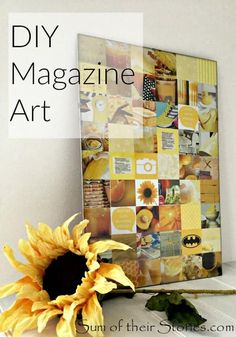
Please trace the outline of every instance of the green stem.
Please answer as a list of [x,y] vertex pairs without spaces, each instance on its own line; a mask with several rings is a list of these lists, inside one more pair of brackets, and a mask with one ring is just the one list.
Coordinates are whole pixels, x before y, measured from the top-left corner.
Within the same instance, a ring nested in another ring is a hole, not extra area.
[[[150,293],[169,293],[176,292],[182,294],[182,293],[191,294],[212,294],[231,295],[236,294],[236,289],[219,290],[207,289],[156,289],[151,288],[147,289],[135,289],[135,293],[141,293],[145,294],[145,293],[149,294]],[[132,289],[115,289],[111,291],[113,292],[111,293],[118,294],[132,294],[134,293]]]

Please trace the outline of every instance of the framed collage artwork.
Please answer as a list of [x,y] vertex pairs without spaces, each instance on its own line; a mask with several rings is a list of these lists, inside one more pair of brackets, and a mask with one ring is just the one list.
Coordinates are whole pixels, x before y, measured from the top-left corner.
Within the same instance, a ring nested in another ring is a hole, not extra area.
[[80,84],[81,156],[82,160],[83,202],[83,217],[89,220],[87,231],[91,233],[91,240],[112,239],[129,245],[132,249],[125,251],[115,251],[101,255],[101,259],[121,265],[124,270],[137,287],[221,275],[221,231],[219,186],[218,143],[217,76],[217,66],[215,61],[168,52],[85,35],[79,35],[79,66],[90,73]]

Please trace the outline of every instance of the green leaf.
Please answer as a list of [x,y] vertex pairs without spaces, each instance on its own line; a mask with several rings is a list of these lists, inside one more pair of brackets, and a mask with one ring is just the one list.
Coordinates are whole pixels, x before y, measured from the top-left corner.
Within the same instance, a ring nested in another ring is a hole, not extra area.
[[188,327],[187,326],[195,327],[199,326],[205,322],[206,322],[206,319],[201,316],[193,305],[188,301],[184,299],[181,304],[176,305],[174,304],[170,304],[167,309],[166,311],[168,319],[171,323],[180,326]]
[[165,294],[159,294],[152,296],[146,303],[145,307],[149,309],[149,310],[164,311],[166,310],[169,305],[169,296],[171,295]]
[[146,306],[149,310],[166,311],[168,319],[172,324],[185,327],[190,326],[195,327],[199,326],[205,322],[206,322],[206,319],[202,317],[192,303],[184,298],[182,295],[177,292],[173,292],[169,295],[167,294],[160,294],[153,296],[147,301]]

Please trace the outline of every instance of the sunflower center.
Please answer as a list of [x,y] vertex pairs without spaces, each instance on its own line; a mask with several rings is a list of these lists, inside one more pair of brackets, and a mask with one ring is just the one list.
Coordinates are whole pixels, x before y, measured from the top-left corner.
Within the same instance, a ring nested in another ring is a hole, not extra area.
[[152,190],[149,188],[145,188],[143,192],[144,196],[148,198],[151,197],[152,193]]
[[47,268],[44,275],[43,280],[43,289],[47,291],[51,300],[55,300],[57,296],[62,295],[69,295],[73,294],[76,290],[77,286],[81,284],[81,281],[85,273],[88,269],[86,265],[86,260],[84,256],[80,256],[75,254],[71,252],[67,252],[66,254],[55,259],[51,263]]

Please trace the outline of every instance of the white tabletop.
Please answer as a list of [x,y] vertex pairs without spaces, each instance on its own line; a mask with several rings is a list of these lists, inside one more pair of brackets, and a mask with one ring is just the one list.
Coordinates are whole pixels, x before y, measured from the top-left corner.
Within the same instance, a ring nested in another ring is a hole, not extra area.
[[[161,312],[148,311],[145,307],[145,302],[152,295],[142,294],[136,294],[133,299],[128,299],[122,297],[106,301],[103,306],[105,321],[105,337],[118,336],[129,337],[144,336],[148,336],[152,337],[157,336],[159,329],[161,335],[170,337],[175,336],[188,337],[205,336],[224,337],[236,335],[236,295],[199,295],[197,299],[190,295],[184,295],[190,299],[203,317],[207,318],[207,322],[205,323],[206,331],[193,332],[191,331],[173,331],[166,325],[160,324],[168,324],[168,321],[163,321],[165,318],[165,313]],[[236,288],[236,262],[232,262],[223,264],[223,276],[207,279],[196,280],[165,285],[162,285],[161,288],[191,288],[198,289],[202,288],[215,289],[231,289]],[[55,328],[56,320],[50,322],[44,332],[39,334],[35,331],[31,331],[24,333],[23,337],[56,337]],[[6,308],[9,303],[10,299],[1,301],[2,308]],[[118,325],[120,319],[123,326],[118,330]],[[89,334],[83,334],[79,336],[89,337]],[[136,331],[137,328],[144,331]],[[127,323],[129,324],[129,330],[128,332]],[[134,325],[132,330],[132,319]],[[109,331],[116,329],[118,331]],[[0,335],[1,337],[6,335]]]

